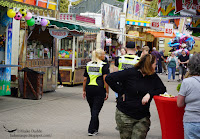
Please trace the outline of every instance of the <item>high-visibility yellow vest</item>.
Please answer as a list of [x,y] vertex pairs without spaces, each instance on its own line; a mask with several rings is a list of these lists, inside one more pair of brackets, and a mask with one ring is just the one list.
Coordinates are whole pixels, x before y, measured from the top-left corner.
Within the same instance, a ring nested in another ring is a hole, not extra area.
[[134,67],[134,65],[138,63],[140,59],[141,58],[135,55],[131,55],[127,54],[123,56],[120,56],[119,58],[119,62],[118,69],[119,71],[130,68]]
[[89,76],[90,80],[90,81],[88,85],[93,85],[98,86],[97,82],[97,78],[101,76],[102,76],[102,69],[104,65],[102,65],[107,63],[103,62],[97,64],[96,62],[89,62],[86,67],[87,68],[87,72]]

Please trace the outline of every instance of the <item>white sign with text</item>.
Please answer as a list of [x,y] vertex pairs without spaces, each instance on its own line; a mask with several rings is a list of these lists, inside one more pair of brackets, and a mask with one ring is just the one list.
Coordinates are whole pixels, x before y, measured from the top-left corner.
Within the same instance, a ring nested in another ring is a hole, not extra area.
[[173,24],[170,24],[166,23],[165,25],[165,29],[164,34],[166,36],[173,36]]
[[151,25],[150,25],[152,29],[159,30],[160,28],[160,19],[158,18],[153,18],[155,19],[151,19]]

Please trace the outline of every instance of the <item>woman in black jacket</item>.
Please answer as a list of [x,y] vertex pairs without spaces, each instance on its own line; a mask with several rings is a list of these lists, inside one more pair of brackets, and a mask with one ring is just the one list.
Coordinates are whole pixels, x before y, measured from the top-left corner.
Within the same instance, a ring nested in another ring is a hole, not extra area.
[[[136,64],[134,68],[127,69],[122,71],[116,72],[110,74],[106,77],[106,81],[113,91],[118,92],[121,97],[117,103],[116,117],[116,122],[119,129],[121,139],[145,139],[150,126],[150,110],[149,112],[150,103],[154,95],[162,94],[166,92],[166,88],[159,77],[155,72],[156,62],[156,57],[152,55],[148,54],[141,58],[139,62]],[[123,85],[121,86],[117,85],[119,81]]]

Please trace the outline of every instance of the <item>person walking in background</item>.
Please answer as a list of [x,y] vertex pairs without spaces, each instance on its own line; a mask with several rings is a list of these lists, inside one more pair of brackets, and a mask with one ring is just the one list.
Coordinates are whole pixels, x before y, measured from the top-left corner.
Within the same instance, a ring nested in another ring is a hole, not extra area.
[[189,56],[187,55],[186,54],[185,50],[182,50],[181,54],[178,58],[179,68],[179,77],[178,81],[184,80],[183,79],[186,73],[187,68],[187,64],[189,61]]
[[135,42],[130,41],[130,42],[127,43],[126,48],[127,54],[126,54],[122,56],[120,56],[118,60],[116,60],[115,66],[118,67],[118,70],[123,70],[125,69],[134,67],[135,64],[138,63],[138,62],[140,58],[137,56],[136,55]]
[[[110,73],[106,78],[106,81],[113,91],[119,92],[120,96],[124,95],[123,99],[118,99],[115,119],[119,130],[121,139],[145,139],[150,128],[150,113],[149,109],[150,107],[150,103],[154,95],[158,95],[166,92],[166,88],[157,74],[155,74],[156,61],[156,57],[149,54],[145,54],[140,60],[133,68],[126,69],[122,71]],[[118,85],[118,82],[123,84],[121,86]]]
[[138,57],[140,57],[142,53],[140,46],[137,46],[137,53],[136,53]]
[[164,71],[165,74],[167,70],[166,68],[164,55],[165,51],[166,50],[162,50],[161,52],[160,50],[161,58],[159,59],[161,62],[162,66],[160,70],[162,71],[162,67]]
[[143,55],[149,54],[149,50],[150,50],[148,46],[144,46],[142,49],[142,52],[140,57],[145,56]]
[[105,100],[108,100],[109,88],[106,82],[105,83],[105,78],[109,72],[109,65],[102,61],[105,59],[105,52],[101,49],[97,49],[92,52],[92,61],[88,62],[86,67],[84,75],[83,88],[83,99],[87,98],[87,101],[90,107],[91,117],[91,118],[88,130],[88,136],[93,136],[98,134],[99,126],[99,117],[98,117]]
[[60,83],[61,84],[56,87],[58,88],[63,88],[62,80],[61,77],[59,67],[59,58],[58,61],[58,80]]
[[156,64],[157,62],[156,71],[158,73],[162,73],[161,68],[162,70],[162,64],[160,60],[159,59],[161,58],[161,54],[157,51],[156,52],[156,48],[154,46],[152,50],[154,51],[151,52],[151,56],[152,55],[156,56]]
[[171,79],[171,75],[173,78],[173,82],[175,79],[175,72],[177,67],[178,69],[178,61],[177,57],[176,57],[174,52],[173,51],[169,57],[168,57],[166,61],[168,64],[167,68],[168,66],[168,83]]
[[192,56],[188,64],[189,74],[189,78],[185,78],[182,83],[181,86],[178,96],[177,101],[177,106],[180,107],[184,107],[185,105],[185,112],[183,117],[184,133],[184,138],[187,139],[200,139],[200,91],[199,93],[200,87],[200,54],[194,54],[196,55]]
[[124,47],[122,47],[120,51],[121,55],[122,56],[126,54],[127,52],[126,53],[126,48]]

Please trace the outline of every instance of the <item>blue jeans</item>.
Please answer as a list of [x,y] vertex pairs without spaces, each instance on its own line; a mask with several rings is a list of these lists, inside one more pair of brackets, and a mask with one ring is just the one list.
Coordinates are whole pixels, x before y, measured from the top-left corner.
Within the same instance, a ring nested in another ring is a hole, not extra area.
[[95,133],[93,132],[98,131],[99,127],[99,117],[98,117],[102,107],[103,106],[105,97],[97,96],[87,96],[87,100],[89,104],[91,113],[91,118],[88,130],[88,133]]
[[168,80],[172,79],[171,78],[172,75],[173,77],[173,81],[175,79],[175,75],[176,67],[168,67]]
[[184,122],[184,138],[187,139],[200,139],[200,122],[195,123],[189,122]]

